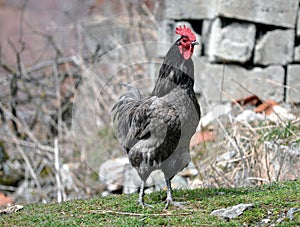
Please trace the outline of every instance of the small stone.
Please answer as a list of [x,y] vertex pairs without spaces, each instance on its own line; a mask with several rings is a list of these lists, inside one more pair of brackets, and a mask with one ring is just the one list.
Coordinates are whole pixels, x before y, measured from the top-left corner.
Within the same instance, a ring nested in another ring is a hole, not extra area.
[[293,208],[289,209],[289,211],[287,213],[287,217],[291,220],[295,219],[294,218],[294,214],[297,212],[300,212],[300,208]]
[[270,223],[271,220],[268,218],[264,219],[263,220],[262,218],[261,223],[265,224]]
[[237,217],[241,215],[247,209],[254,206],[252,205],[254,204],[239,204],[231,207],[225,208],[224,208],[212,211],[211,214],[212,215],[218,216],[227,219],[232,219]]

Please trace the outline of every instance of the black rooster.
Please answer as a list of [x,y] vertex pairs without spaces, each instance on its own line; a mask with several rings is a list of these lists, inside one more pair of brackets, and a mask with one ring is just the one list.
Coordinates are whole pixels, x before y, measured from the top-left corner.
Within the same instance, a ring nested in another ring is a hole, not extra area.
[[166,56],[162,65],[153,91],[151,97],[146,98],[142,97],[138,89],[131,85],[125,84],[127,91],[119,100],[113,108],[114,120],[118,120],[118,137],[121,144],[127,152],[130,162],[136,169],[142,181],[138,202],[144,207],[144,188],[147,179],[153,170],[161,169],[164,172],[167,188],[166,209],[171,204],[180,206],[180,203],[174,202],[172,196],[171,179],[190,162],[189,143],[192,136],[194,134],[200,118],[200,108],[193,89],[194,83],[194,66],[191,58],[194,49],[194,45],[198,44],[196,38],[191,29],[185,26],[176,28],[176,33],[181,36],[171,47]]

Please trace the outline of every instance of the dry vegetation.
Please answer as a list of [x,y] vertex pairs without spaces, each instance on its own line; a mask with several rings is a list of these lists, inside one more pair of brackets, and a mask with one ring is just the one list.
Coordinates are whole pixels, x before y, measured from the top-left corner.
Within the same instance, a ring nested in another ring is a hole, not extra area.
[[299,158],[300,152],[300,123],[299,119],[291,121],[282,121],[275,123],[267,120],[263,121],[242,122],[230,121],[228,119],[222,119],[216,124],[210,126],[211,130],[213,129],[217,135],[215,141],[201,144],[195,148],[192,154],[199,170],[200,174],[200,178],[194,181],[195,186],[240,187],[244,187],[257,185],[291,179],[298,179],[300,174]]
[[[88,197],[99,192],[102,188],[98,180],[97,171],[102,161],[108,158],[103,155],[107,150],[111,151],[118,141],[113,142],[109,148],[103,147],[100,136],[106,137],[108,141],[114,139],[110,124],[110,110],[120,91],[119,85],[112,85],[124,81],[138,81],[150,65],[143,62],[147,59],[146,47],[142,42],[146,36],[152,40],[156,39],[157,22],[145,3],[138,7],[133,4],[124,5],[127,14],[113,20],[109,19],[98,22],[97,26],[103,26],[107,35],[113,28],[109,26],[109,21],[112,25],[118,24],[122,29],[117,28],[112,35],[105,38],[110,41],[110,47],[103,44],[96,45],[93,51],[89,50],[84,36],[88,35],[84,27],[86,20],[79,24],[73,24],[77,34],[75,38],[80,51],[72,55],[66,53],[56,41],[55,37],[43,31],[35,30],[24,18],[28,1],[24,1],[18,18],[20,25],[18,39],[13,41],[8,38],[8,45],[14,59],[12,65],[2,54],[0,64],[1,71],[0,122],[0,190],[14,198],[16,202],[46,202]],[[27,60],[24,52],[28,51],[28,40],[25,40],[24,30],[25,26],[30,28],[31,35],[35,35],[45,40],[46,51],[55,53],[45,57],[41,52],[41,58],[33,64],[26,64]],[[138,43],[134,49],[124,49],[108,52],[124,45],[122,36],[126,30],[125,43]],[[127,61],[134,56],[138,56],[142,63],[135,64]],[[157,4],[152,10],[157,10]],[[113,64],[117,60],[118,64]]]

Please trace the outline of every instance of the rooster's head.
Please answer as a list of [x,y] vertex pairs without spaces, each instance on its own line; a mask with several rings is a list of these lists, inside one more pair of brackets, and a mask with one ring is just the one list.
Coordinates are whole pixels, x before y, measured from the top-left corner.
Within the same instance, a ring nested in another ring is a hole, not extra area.
[[184,25],[183,27],[180,26],[176,28],[175,33],[181,36],[176,42],[176,46],[177,44],[180,51],[180,52],[184,59],[186,60],[190,59],[193,53],[194,49],[194,45],[198,45],[200,44],[196,41],[196,37],[195,34],[191,31],[192,30]]

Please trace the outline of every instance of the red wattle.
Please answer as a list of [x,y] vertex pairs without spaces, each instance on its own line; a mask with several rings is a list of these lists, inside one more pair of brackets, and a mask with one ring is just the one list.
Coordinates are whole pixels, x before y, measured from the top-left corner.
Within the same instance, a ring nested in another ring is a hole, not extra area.
[[186,60],[190,59],[193,53],[193,48],[189,48],[189,49],[181,47],[180,45],[179,48],[181,54],[185,60]]

